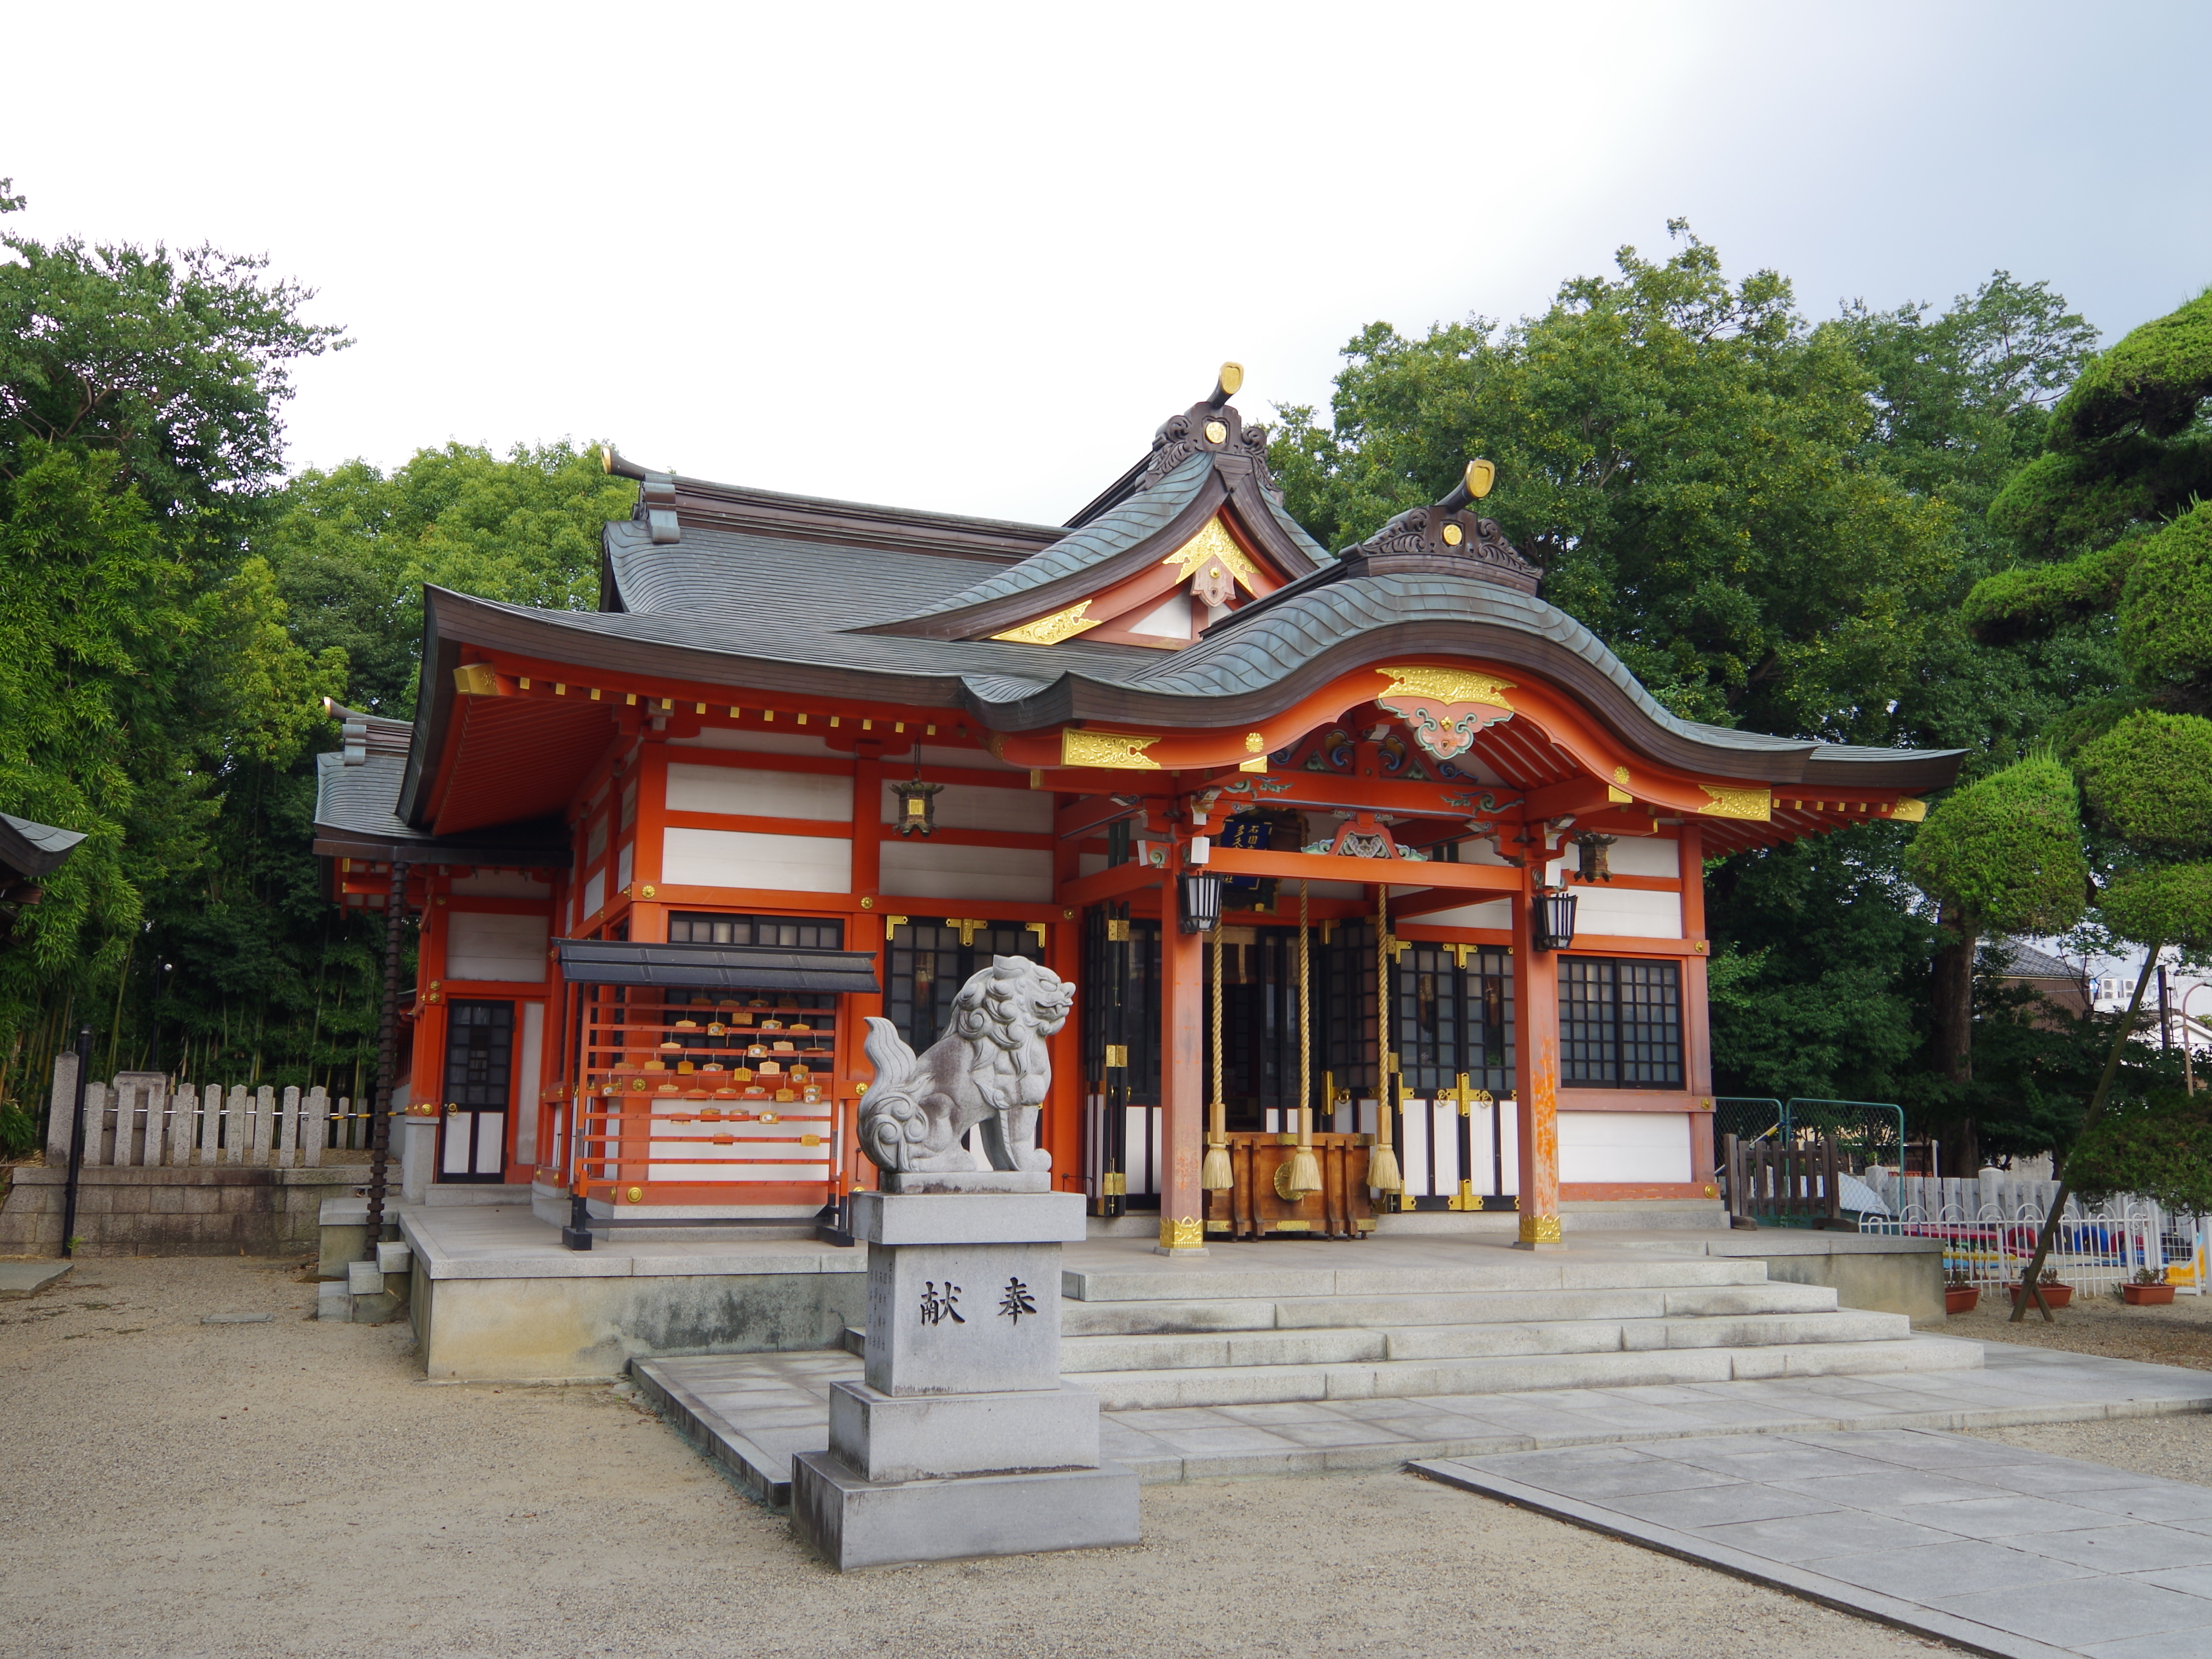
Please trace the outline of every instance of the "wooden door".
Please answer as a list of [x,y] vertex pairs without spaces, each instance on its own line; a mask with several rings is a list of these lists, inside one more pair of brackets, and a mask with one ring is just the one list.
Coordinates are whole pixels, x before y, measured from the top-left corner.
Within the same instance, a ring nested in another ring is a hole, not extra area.
[[507,1125],[511,1109],[516,1029],[514,1003],[507,1000],[457,1000],[449,1006],[445,1061],[443,1107],[437,1178],[444,1182],[495,1182],[503,1179]]

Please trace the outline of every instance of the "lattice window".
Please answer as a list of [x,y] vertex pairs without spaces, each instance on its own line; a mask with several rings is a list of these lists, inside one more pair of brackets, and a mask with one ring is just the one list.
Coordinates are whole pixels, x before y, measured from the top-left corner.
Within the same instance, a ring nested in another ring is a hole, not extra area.
[[1471,1085],[1500,1097],[1513,1092],[1513,994],[1510,956],[1502,948],[1468,949],[1462,960],[1452,950],[1438,945],[1414,942],[1401,956],[1394,974],[1397,1018],[1396,1042],[1407,1093],[1416,1098],[1431,1098],[1438,1089],[1455,1086],[1459,1074],[1465,1072]]
[[1631,1088],[1679,1088],[1683,1083],[1680,965],[1664,960],[1562,957],[1559,963],[1561,1082],[1565,1086]]
[[843,924],[841,920],[823,918],[795,918],[732,914],[672,913],[668,919],[668,942],[785,948],[843,949]]
[[445,1103],[471,1109],[498,1110],[507,1109],[514,1030],[514,1009],[512,1002],[464,1000],[450,1003],[447,1040]]

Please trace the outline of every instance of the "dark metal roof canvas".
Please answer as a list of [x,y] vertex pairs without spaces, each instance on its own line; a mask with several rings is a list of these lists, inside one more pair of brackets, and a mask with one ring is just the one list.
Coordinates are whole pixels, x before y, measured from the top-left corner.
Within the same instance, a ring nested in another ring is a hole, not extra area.
[[[1829,791],[1936,788],[1954,780],[1960,752],[1873,749],[1759,734],[1682,720],[1661,707],[1595,635],[1533,592],[1533,569],[1490,523],[1439,506],[1396,518],[1367,542],[1332,559],[1283,514],[1265,468],[1264,443],[1234,418],[1207,423],[1202,404],[1163,426],[1152,458],[1087,508],[1074,530],[781,495],[611,463],[641,485],[637,512],[605,529],[601,611],[540,611],[428,588],[419,713],[396,812],[419,834],[428,820],[426,763],[441,751],[457,701],[452,672],[471,646],[611,675],[628,673],[745,692],[848,698],[964,711],[991,732],[1032,731],[1074,721],[1212,726],[1265,720],[1345,672],[1417,653],[1496,661],[1546,676],[1585,703],[1632,754],[1692,773]],[[1068,639],[1048,647],[987,636],[1118,578],[1225,502],[1265,534],[1291,585],[1229,614],[1180,651]]]
[[86,838],[85,834],[0,812],[0,864],[25,878],[34,878],[50,874],[63,863],[77,845]]
[[579,939],[556,941],[562,976],[571,983],[646,986],[713,990],[879,994],[872,953],[824,950]]

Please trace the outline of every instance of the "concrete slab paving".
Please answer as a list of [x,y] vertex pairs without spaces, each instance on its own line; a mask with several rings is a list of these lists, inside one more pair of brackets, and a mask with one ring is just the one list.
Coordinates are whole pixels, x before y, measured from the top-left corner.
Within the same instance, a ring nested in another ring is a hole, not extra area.
[[2212,1653],[2212,1533],[2207,1489],[1929,1429],[1868,1428],[1761,1435],[1749,1440],[1645,1440],[1608,1447],[1603,1462],[1571,1451],[1522,1451],[1416,1462],[1419,1474],[2002,1659],[2180,1659]]
[[33,1295],[62,1280],[72,1272],[75,1263],[67,1260],[0,1261],[0,1300],[14,1299]]
[[[1731,1481],[1814,1482],[1792,1493],[1799,1514],[1859,1508],[1918,1523],[1927,1505],[1981,1504],[1960,1512],[1959,1537],[2012,1536],[2037,1528],[2034,1512],[2004,1507],[2006,1499],[2032,1498],[2080,1505],[2092,1493],[2107,1503],[2084,1512],[2149,1522],[2212,1539],[2212,1503],[2195,1510],[2173,1494],[2147,1498],[2138,1476],[2059,1458],[1990,1465],[1972,1443],[1926,1431],[2212,1410],[2212,1373],[1984,1343],[1984,1369],[1850,1378],[1808,1377],[1699,1384],[1135,1408],[1101,1413],[1108,1455],[1148,1482],[1382,1467],[1425,1460],[1665,1441],[1682,1449],[1674,1461]],[[860,1377],[861,1361],[839,1350],[637,1360],[632,1371],[666,1417],[763,1502],[786,1502],[791,1454],[826,1449],[829,1388]],[[1897,1472],[1884,1444],[1912,1448],[1909,1468]],[[2113,1505],[2130,1501],[2164,1508],[2139,1515]],[[2096,1526],[2061,1517],[2054,1531]],[[1732,1468],[1737,1454],[1766,1461]],[[1856,1477],[1867,1491],[1835,1485]]]

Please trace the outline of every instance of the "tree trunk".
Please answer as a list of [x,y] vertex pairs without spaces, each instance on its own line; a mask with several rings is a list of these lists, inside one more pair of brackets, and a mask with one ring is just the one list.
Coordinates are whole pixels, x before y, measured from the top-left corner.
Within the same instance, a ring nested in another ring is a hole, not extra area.
[[[1962,1086],[1972,1083],[1972,978],[1977,936],[1960,911],[1947,904],[1941,914],[1942,933],[1933,964],[1934,1039],[1937,1067],[1947,1081]],[[1953,1123],[1944,1139],[1942,1151],[1946,1172],[1969,1179],[1979,1173],[1977,1128],[1971,1116]]]

